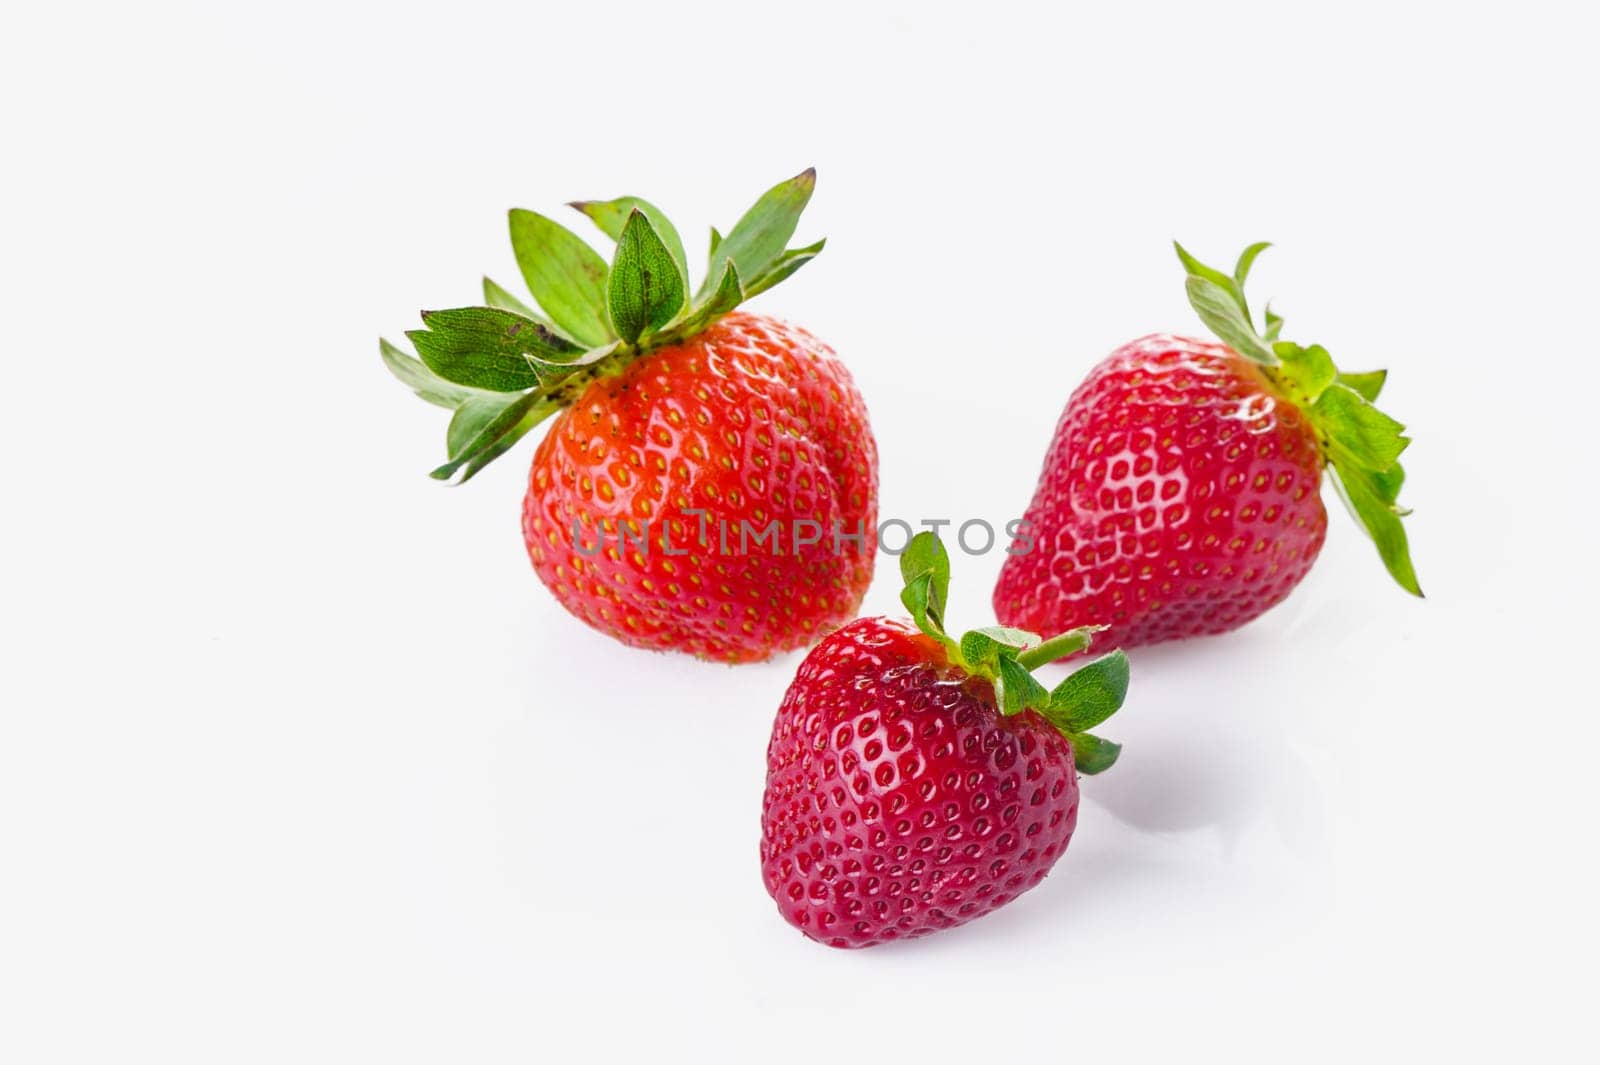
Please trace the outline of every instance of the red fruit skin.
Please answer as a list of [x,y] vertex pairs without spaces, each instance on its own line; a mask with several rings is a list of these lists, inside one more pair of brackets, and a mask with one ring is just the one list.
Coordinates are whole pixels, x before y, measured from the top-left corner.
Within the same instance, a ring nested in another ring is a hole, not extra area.
[[[555,421],[534,455],[523,510],[523,535],[536,573],[568,611],[591,626],[631,646],[678,651],[727,662],[753,661],[805,645],[854,616],[871,580],[877,495],[877,453],[864,404],[847,371],[829,347],[805,331],[765,316],[734,312],[682,344],[651,351],[616,375],[595,380]],[[822,531],[820,543],[795,549],[790,535],[795,519],[812,519]],[[776,519],[782,541],[740,543],[740,521],[749,520],[752,534]],[[836,552],[832,534],[836,519],[846,534],[865,529],[864,547],[842,537]],[[619,546],[618,522],[637,522],[625,548]],[[700,546],[701,518],[685,511],[703,509],[707,547]],[[637,535],[648,528],[649,551],[639,548]]]
[[1318,490],[1324,461],[1316,433],[1298,407],[1278,392],[1255,365],[1221,344],[1161,334],[1131,342],[1101,362],[1073,394],[1058,424],[1026,519],[1034,549],[1006,557],[993,597],[996,616],[1006,625],[1046,634],[1092,623],[1111,627],[1096,643],[1123,647],[1235,630],[1283,600],[1308,572],[1324,542],[1327,518]]
[[1075,829],[1079,792],[1070,741],[1030,710],[1006,719],[997,713],[991,684],[950,665],[938,645],[904,622],[862,617],[829,636],[805,658],[780,707],[769,744],[760,851],[764,883],[786,920],[812,939],[837,948],[865,947],[961,925],[999,908],[1040,882],[1064,851]]

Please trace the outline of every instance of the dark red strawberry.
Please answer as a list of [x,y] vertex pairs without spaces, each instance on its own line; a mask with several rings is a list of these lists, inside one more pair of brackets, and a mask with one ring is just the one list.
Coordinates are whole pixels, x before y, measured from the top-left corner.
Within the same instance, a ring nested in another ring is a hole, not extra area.
[[1121,706],[1128,682],[1128,662],[1120,651],[1095,659],[1048,692],[1030,675],[1032,667],[1087,647],[1093,630],[1079,629],[1042,642],[1035,634],[1002,628],[975,629],[956,641],[945,634],[942,617],[949,577],[948,557],[935,535],[924,532],[915,538],[900,560],[907,585],[902,597],[917,625],[879,617],[858,619],[825,639],[804,660],[780,707],[768,748],[768,775],[763,804],[761,855],[764,882],[786,920],[815,940],[837,947],[863,947],[955,927],[1001,907],[1040,882],[1064,852],[1076,826],[1079,772],[1097,773],[1115,762],[1120,747],[1087,733]]
[[426,329],[409,332],[421,362],[383,342],[382,353],[391,370],[425,400],[454,409],[448,436],[450,461],[432,475],[464,482],[545,418],[557,417],[533,459],[523,511],[523,534],[536,572],[572,614],[626,644],[735,662],[755,660],[808,644],[853,616],[871,580],[876,513],[877,452],[861,397],[831,349],[803,330],[734,308],[792,274],[824,245],[785,250],[815,184],[812,170],[768,191],[723,238],[713,229],[710,267],[698,296],[689,298],[682,240],[661,212],[637,197],[573,204],[618,243],[610,266],[577,237],[549,219],[525,210],[511,212],[512,243],[525,279],[548,320],[485,278],[485,306],[423,314]]
[[1247,248],[1232,277],[1205,266],[1179,247],[1191,303],[1222,344],[1162,334],[1131,342],[1102,361],[1072,395],[1055,431],[1023,529],[1002,568],[993,599],[996,615],[1007,625],[1046,631],[1082,625],[1104,625],[1124,647],[1231,630],[1245,624],[1284,599],[1308,572],[1324,542],[1327,518],[1320,496],[1323,469],[1374,541],[1389,572],[1404,589],[1420,596],[1396,499],[1404,476],[1398,458],[1408,443],[1401,426],[1374,406],[1386,372],[1340,374],[1325,349],[1280,341],[1281,318],[1266,310],[1264,332],[1257,334],[1242,290],[1250,267],[1266,243]]

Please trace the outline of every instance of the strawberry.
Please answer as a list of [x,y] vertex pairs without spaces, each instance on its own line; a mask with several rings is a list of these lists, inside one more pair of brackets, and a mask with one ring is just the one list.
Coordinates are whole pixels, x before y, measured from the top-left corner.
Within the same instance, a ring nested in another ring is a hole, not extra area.
[[813,940],[837,947],[865,947],[961,925],[1001,907],[1039,883],[1063,854],[1075,829],[1079,796],[1078,773],[1098,773],[1113,764],[1121,748],[1087,732],[1121,707],[1128,681],[1128,661],[1120,651],[1095,659],[1047,692],[1029,670],[1087,647],[1094,629],[1080,628],[1045,641],[1031,633],[999,627],[969,631],[957,641],[945,634],[942,619],[949,578],[949,558],[936,536],[926,531],[915,537],[901,557],[905,603],[915,624],[879,617],[860,618],[824,639],[803,661],[779,708],[768,748],[760,850],[764,882],[784,918]]
[[1404,477],[1398,458],[1409,442],[1401,425],[1374,406],[1387,372],[1340,374],[1325,348],[1279,340],[1282,319],[1267,307],[1264,332],[1257,334],[1243,291],[1250,267],[1266,243],[1246,248],[1232,277],[1200,263],[1179,246],[1190,303],[1223,344],[1161,334],[1133,341],[1100,362],[1072,395],[1059,422],[1022,529],[1003,565],[993,598],[995,613],[1005,624],[1038,630],[1104,624],[1122,646],[1231,631],[1281,602],[1308,573],[1324,542],[1327,520],[1319,492],[1324,470],[1373,541],[1389,573],[1408,592],[1421,596],[1396,500]]
[[724,237],[712,229],[710,268],[697,296],[690,298],[681,238],[662,212],[637,197],[572,204],[617,243],[611,265],[565,227],[530,211],[511,212],[511,235],[519,266],[546,318],[486,278],[483,307],[423,313],[424,329],[408,332],[421,361],[381,341],[385,364],[424,400],[453,409],[448,436],[449,461],[432,472],[435,478],[463,483],[547,417],[555,420],[534,454],[523,509],[523,537],[536,573],[571,614],[628,645],[743,663],[806,645],[854,616],[870,581],[876,518],[877,457],[864,405],[846,369],[829,347],[801,329],[735,308],[815,258],[824,243],[785,250],[816,181],[811,169],[769,190]]

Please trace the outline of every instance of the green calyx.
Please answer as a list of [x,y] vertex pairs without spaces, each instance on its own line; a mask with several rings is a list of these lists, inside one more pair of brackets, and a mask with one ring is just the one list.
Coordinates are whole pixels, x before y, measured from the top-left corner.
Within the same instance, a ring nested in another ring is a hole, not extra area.
[[1279,339],[1283,319],[1266,306],[1261,331],[1257,331],[1243,290],[1249,270],[1268,243],[1251,244],[1241,255],[1232,276],[1202,264],[1175,242],[1176,252],[1187,273],[1186,288],[1191,305],[1212,332],[1238,354],[1258,364],[1277,390],[1304,412],[1317,433],[1335,485],[1346,506],[1371,537],[1388,572],[1410,594],[1422,596],[1401,519],[1410,512],[1396,501],[1405,476],[1398,459],[1410,442],[1401,424],[1374,406],[1386,378],[1386,371],[1340,373],[1326,349],[1319,345],[1302,346]]
[[654,205],[636,197],[571,203],[616,244],[609,265],[589,244],[555,221],[528,210],[510,211],[510,231],[515,258],[538,310],[488,278],[483,279],[483,306],[422,313],[424,328],[407,332],[417,358],[380,339],[380,354],[389,371],[425,401],[454,411],[447,432],[448,461],[431,472],[434,478],[462,484],[546,418],[572,402],[593,379],[617,373],[645,352],[687,340],[750,298],[783,281],[822,250],[824,241],[793,250],[787,246],[815,187],[815,171],[810,169],[768,190],[724,237],[713,228],[707,274],[692,297],[683,243],[674,225]]
[[996,707],[1006,717],[1033,709],[1071,741],[1077,771],[1087,774],[1101,773],[1116,761],[1122,747],[1088,732],[1121,708],[1129,682],[1129,663],[1121,650],[1093,659],[1049,691],[1032,674],[1032,669],[1085,649],[1103,625],[1074,629],[1045,640],[1031,632],[998,626],[970,630],[956,640],[946,633],[943,619],[951,569],[946,549],[935,533],[925,531],[915,536],[900,557],[904,586],[900,597],[919,629],[939,643],[950,662],[975,676],[986,678],[993,685]]

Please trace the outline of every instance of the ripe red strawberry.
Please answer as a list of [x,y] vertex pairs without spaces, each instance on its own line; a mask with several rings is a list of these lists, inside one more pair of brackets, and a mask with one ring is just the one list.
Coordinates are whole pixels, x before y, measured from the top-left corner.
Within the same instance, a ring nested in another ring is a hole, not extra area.
[[1055,432],[1023,529],[1001,571],[992,602],[1004,624],[1045,631],[1081,625],[1108,625],[1113,640],[1127,646],[1233,630],[1280,602],[1306,576],[1324,541],[1327,518],[1319,493],[1324,468],[1372,539],[1392,577],[1406,590],[1420,596],[1396,499],[1404,475],[1397,459],[1408,443],[1400,424],[1373,407],[1386,373],[1340,374],[1322,346],[1303,347],[1277,339],[1282,319],[1267,309],[1265,333],[1257,335],[1242,291],[1249,268],[1266,244],[1248,247],[1231,277],[1201,264],[1179,247],[1192,306],[1225,344],[1165,335],[1147,336],[1111,353],[1072,394]]
[[[830,349],[803,331],[762,316],[734,313],[683,343],[657,350],[614,376],[593,382],[544,437],[533,461],[523,520],[524,536],[538,574],[572,614],[634,646],[679,650],[732,661],[753,660],[806,644],[854,616],[872,577],[872,551],[834,540],[832,530],[875,530],[875,451],[864,408],[845,370]],[[618,545],[617,524],[631,520],[657,523],[669,536],[648,552]],[[775,520],[784,534],[778,551],[752,546],[749,531]],[[800,540],[819,534],[816,544],[798,544],[788,532],[796,519],[814,521]],[[575,520],[581,531],[578,549],[570,542]],[[608,545],[590,556],[582,548],[602,542]],[[698,547],[703,519],[707,548]],[[741,551],[740,522],[748,522]]]
[[713,229],[710,269],[697,297],[689,299],[682,240],[660,211],[636,197],[573,204],[618,243],[611,266],[559,224],[528,211],[511,212],[512,241],[525,279],[548,320],[485,278],[485,307],[423,314],[426,329],[409,333],[422,362],[382,343],[389,368],[424,399],[454,409],[448,438],[450,461],[432,476],[465,481],[548,416],[557,419],[535,453],[523,510],[523,533],[536,573],[574,616],[627,644],[740,663],[806,645],[853,616],[870,582],[876,517],[876,450],[863,403],[841,361],[810,333],[763,316],[734,311],[741,301],[783,281],[824,246],[784,250],[815,185],[810,170],[766,193],[724,239]]
[[1128,662],[1120,651],[1092,661],[1048,693],[1028,672],[1037,665],[1087,647],[1092,629],[1079,629],[1043,642],[1035,634],[1000,628],[978,629],[955,641],[945,634],[941,621],[949,574],[948,559],[936,536],[918,534],[902,557],[906,603],[917,625],[879,617],[858,619],[823,640],[803,662],[778,711],[768,750],[768,777],[763,803],[761,856],[764,881],[785,919],[813,939],[835,947],[863,947],[951,928],[991,912],[1038,884],[1064,852],[1076,826],[1079,773],[1097,773],[1115,762],[1120,747],[1086,732],[1120,708],[1128,683]]

